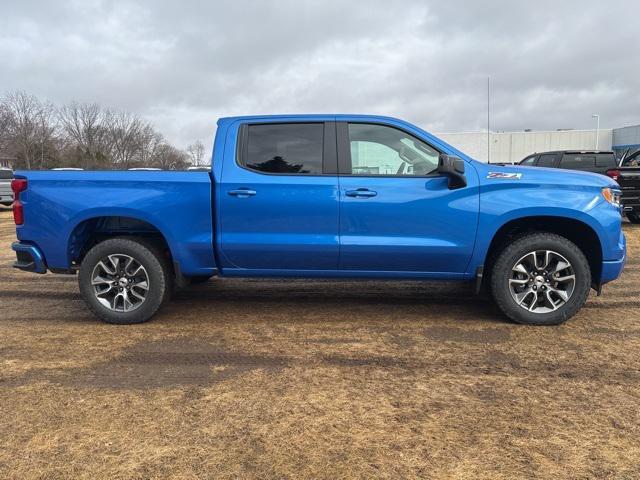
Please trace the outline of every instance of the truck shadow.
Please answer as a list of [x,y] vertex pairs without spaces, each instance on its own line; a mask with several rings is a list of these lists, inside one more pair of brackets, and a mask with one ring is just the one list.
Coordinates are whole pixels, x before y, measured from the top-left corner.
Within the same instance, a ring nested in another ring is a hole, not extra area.
[[291,280],[213,279],[207,283],[176,292],[172,300],[163,311],[170,315],[179,311],[185,314],[190,311],[196,315],[204,309],[246,314],[260,312],[257,316],[275,316],[285,318],[295,315],[296,321],[310,321],[314,318],[334,317],[336,321],[343,320],[346,311],[357,311],[351,315],[352,320],[377,320],[441,316],[445,318],[481,319],[485,321],[500,323],[508,322],[487,294],[474,295],[469,284],[451,283],[368,281],[327,281]]

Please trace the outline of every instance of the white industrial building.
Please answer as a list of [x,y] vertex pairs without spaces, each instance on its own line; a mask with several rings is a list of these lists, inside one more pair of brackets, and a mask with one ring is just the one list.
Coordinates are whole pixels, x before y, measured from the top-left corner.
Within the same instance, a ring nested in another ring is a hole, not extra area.
[[[516,163],[532,153],[559,150],[591,150],[596,149],[596,130],[558,130],[552,131],[491,132],[488,137],[487,132],[445,133],[435,134],[440,138],[475,159],[486,162],[489,157],[490,163]],[[598,134],[598,150],[610,151],[614,145],[613,141],[616,131],[625,129],[599,129]],[[626,128],[636,128],[639,138],[637,143],[640,143],[640,126]]]

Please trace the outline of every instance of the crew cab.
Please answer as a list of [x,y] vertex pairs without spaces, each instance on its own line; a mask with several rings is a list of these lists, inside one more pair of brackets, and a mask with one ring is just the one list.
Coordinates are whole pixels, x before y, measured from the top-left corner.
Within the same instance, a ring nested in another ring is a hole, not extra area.
[[621,229],[620,186],[607,176],[547,169],[481,164],[415,125],[393,118],[362,115],[290,115],[222,118],[218,122],[210,172],[130,171],[16,171],[14,212],[18,241],[12,245],[17,255],[16,268],[38,273],[78,274],[79,290],[89,308],[100,318],[110,323],[129,324],[147,321],[170,296],[174,286],[182,287],[213,277],[279,277],[447,280],[468,281],[477,293],[486,286],[505,316],[525,324],[559,324],[574,315],[585,303],[591,287],[598,291],[621,274],[626,260],[626,241]]

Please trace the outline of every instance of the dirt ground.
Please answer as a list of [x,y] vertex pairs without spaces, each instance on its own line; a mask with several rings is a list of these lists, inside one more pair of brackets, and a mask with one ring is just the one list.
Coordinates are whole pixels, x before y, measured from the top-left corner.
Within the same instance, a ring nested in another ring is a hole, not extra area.
[[506,322],[486,297],[470,297],[463,286],[426,283],[214,280],[178,294],[150,323],[126,327],[110,326],[93,319],[80,298],[75,277],[23,273],[12,269],[13,254],[9,246],[15,235],[9,210],[0,211],[0,477],[4,479],[297,478],[563,478],[640,478],[640,227],[625,224],[631,258],[622,279],[606,287],[602,297],[592,296],[578,315],[561,327],[524,327]]

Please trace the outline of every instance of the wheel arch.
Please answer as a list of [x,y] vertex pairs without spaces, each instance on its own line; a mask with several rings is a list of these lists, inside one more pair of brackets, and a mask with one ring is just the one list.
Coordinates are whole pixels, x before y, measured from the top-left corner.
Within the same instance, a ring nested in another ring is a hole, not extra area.
[[489,245],[484,262],[485,271],[490,275],[497,256],[504,246],[518,238],[530,233],[537,233],[541,232],[552,233],[564,237],[576,245],[586,257],[590,267],[593,287],[598,289],[602,271],[603,251],[600,239],[596,231],[589,224],[573,218],[550,216],[528,216],[510,220],[502,225],[495,233]]
[[126,214],[122,215],[100,215],[87,218],[77,223],[68,237],[67,248],[69,263],[73,268],[78,266],[88,251],[95,245],[109,238],[120,237],[136,237],[143,238],[157,246],[159,250],[169,257],[169,265],[173,264],[172,248],[165,234],[155,225],[144,219]]

